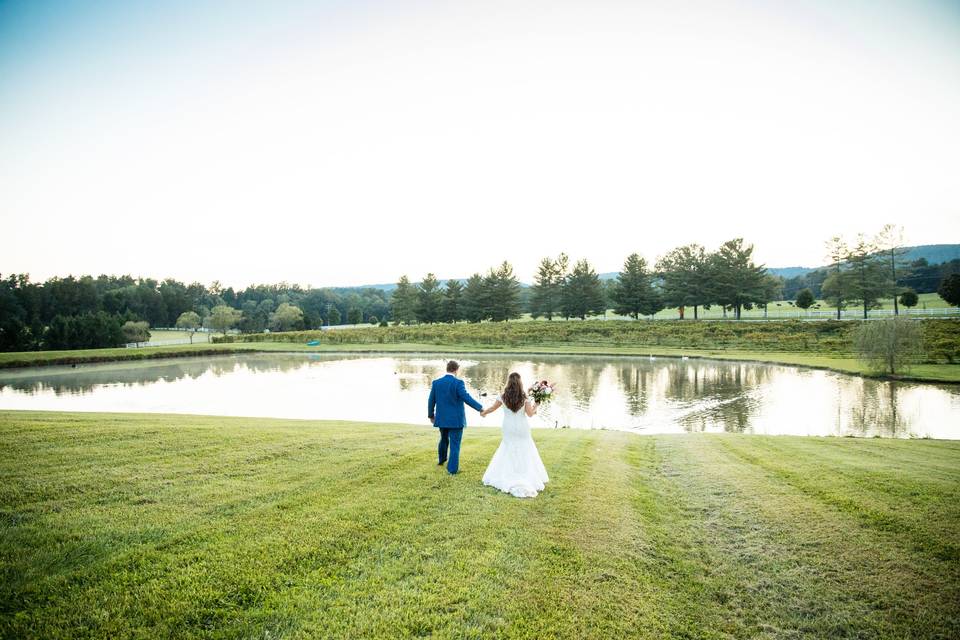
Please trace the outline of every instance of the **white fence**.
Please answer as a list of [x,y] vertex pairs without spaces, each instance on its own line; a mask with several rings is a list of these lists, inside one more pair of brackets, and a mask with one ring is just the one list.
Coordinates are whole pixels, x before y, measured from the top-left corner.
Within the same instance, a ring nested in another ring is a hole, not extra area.
[[[769,309],[766,313],[761,309],[748,310],[741,311],[741,319],[781,319],[826,320],[837,319],[837,310],[819,310],[783,309],[779,308]],[[951,308],[913,309],[902,308],[898,311],[900,316],[919,318],[960,318],[960,308]],[[735,320],[734,312],[728,311],[725,317],[721,311],[699,309],[698,319],[715,320],[722,319]],[[841,311],[840,320],[863,320],[863,309],[849,308]],[[896,313],[891,309],[868,310],[867,319],[879,319],[893,317]],[[679,318],[677,314],[666,316],[661,314],[652,318],[658,320]],[[693,319],[692,309],[688,307],[685,313],[685,319]]]

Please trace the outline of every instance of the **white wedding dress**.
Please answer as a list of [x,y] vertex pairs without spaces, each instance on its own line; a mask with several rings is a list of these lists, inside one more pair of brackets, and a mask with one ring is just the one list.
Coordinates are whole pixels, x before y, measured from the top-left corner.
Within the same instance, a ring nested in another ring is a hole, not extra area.
[[[544,487],[549,478],[532,437],[529,422],[523,406],[516,413],[503,404],[502,440],[484,474],[482,481],[484,485],[491,486],[517,497],[535,497]],[[502,404],[502,398],[498,398]]]

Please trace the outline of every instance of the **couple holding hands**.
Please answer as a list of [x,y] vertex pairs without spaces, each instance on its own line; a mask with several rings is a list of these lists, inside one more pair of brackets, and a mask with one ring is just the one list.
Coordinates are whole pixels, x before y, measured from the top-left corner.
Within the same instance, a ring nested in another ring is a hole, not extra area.
[[482,478],[483,485],[491,486],[516,497],[535,497],[549,479],[532,437],[528,418],[536,415],[538,404],[526,395],[519,373],[511,373],[502,392],[491,406],[485,409],[467,391],[463,380],[458,377],[459,364],[451,359],[446,366],[446,375],[432,382],[428,403],[428,418],[439,431],[438,460],[440,465],[446,463],[449,474],[457,474],[459,466],[459,455],[463,430],[466,425],[464,405],[468,405],[485,416],[503,407],[502,439]]

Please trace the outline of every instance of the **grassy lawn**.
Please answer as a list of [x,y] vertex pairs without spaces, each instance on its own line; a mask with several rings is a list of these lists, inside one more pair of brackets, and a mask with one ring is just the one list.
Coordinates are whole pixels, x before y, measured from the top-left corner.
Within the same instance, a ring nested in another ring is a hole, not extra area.
[[462,474],[451,478],[433,462],[435,434],[428,428],[399,425],[146,415],[1,412],[0,417],[0,636],[23,638],[125,637],[272,638],[342,637],[535,638],[779,638],[783,637],[950,638],[960,633],[960,443],[719,435],[643,436],[604,431],[536,431],[535,436],[552,479],[544,495],[526,502],[481,486],[479,479],[500,437],[496,429],[471,429],[464,437]]

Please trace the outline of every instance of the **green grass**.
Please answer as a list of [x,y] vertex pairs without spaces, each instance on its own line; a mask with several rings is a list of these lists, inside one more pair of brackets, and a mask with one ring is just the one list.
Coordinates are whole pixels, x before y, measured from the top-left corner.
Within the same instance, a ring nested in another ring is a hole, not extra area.
[[13,638],[140,637],[230,638],[395,637],[478,638],[827,638],[953,638],[960,632],[960,442],[833,439],[726,435],[645,436],[603,431],[536,431],[535,437],[552,479],[544,494],[530,501],[517,500],[480,485],[480,476],[500,437],[494,429],[471,429],[465,434],[462,473],[452,478],[434,464],[435,433],[428,428],[399,425],[146,415],[0,412],[0,636]]

